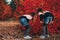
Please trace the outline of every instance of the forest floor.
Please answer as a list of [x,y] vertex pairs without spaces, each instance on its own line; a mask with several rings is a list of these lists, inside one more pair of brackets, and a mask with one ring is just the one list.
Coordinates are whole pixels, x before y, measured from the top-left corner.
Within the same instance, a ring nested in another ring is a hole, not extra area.
[[[23,32],[22,32],[19,24],[21,24],[17,21],[0,21],[0,40],[24,40],[23,36]],[[39,36],[37,35],[35,36],[31,39],[29,40],[60,40],[60,34],[55,34],[51,36],[49,37],[51,38],[47,38],[43,39],[39,38]]]

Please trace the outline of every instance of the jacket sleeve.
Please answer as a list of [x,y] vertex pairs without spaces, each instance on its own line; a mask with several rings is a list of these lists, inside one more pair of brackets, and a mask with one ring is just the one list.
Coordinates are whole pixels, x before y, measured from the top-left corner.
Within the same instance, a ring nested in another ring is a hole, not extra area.
[[40,17],[40,21],[42,21],[44,17],[45,16],[41,14]]
[[51,16],[53,17],[52,22],[54,19],[54,15]]

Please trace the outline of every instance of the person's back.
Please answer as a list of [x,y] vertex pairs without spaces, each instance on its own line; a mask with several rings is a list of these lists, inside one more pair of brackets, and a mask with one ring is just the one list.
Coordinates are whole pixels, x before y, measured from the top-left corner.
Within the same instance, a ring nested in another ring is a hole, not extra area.
[[44,15],[44,17],[53,16],[51,12],[46,12]]
[[44,13],[44,18],[48,17],[52,17],[52,19],[54,19],[54,15],[50,12],[49,11]]

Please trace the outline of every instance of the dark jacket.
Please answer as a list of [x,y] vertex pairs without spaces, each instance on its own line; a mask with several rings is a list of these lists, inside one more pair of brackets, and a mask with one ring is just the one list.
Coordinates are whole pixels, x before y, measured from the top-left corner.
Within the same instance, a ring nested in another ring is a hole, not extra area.
[[48,17],[52,17],[53,18],[52,21],[54,20],[54,16],[51,12],[47,12],[43,15],[42,13],[40,16],[40,20],[41,22],[44,18]]
[[44,18],[48,17],[52,17],[53,18],[52,21],[54,20],[54,16],[51,12],[47,12],[44,14]]

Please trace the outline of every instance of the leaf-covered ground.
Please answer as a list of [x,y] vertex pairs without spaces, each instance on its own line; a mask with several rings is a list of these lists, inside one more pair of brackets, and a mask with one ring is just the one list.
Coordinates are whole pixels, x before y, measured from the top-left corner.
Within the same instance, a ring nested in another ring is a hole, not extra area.
[[[0,40],[24,40],[23,37],[23,32],[21,30],[21,26],[18,24],[21,24],[17,21],[0,21]],[[39,38],[39,35],[32,36],[33,38],[29,40],[60,40],[60,34],[54,34],[53,36],[52,34],[50,38],[43,39]]]

